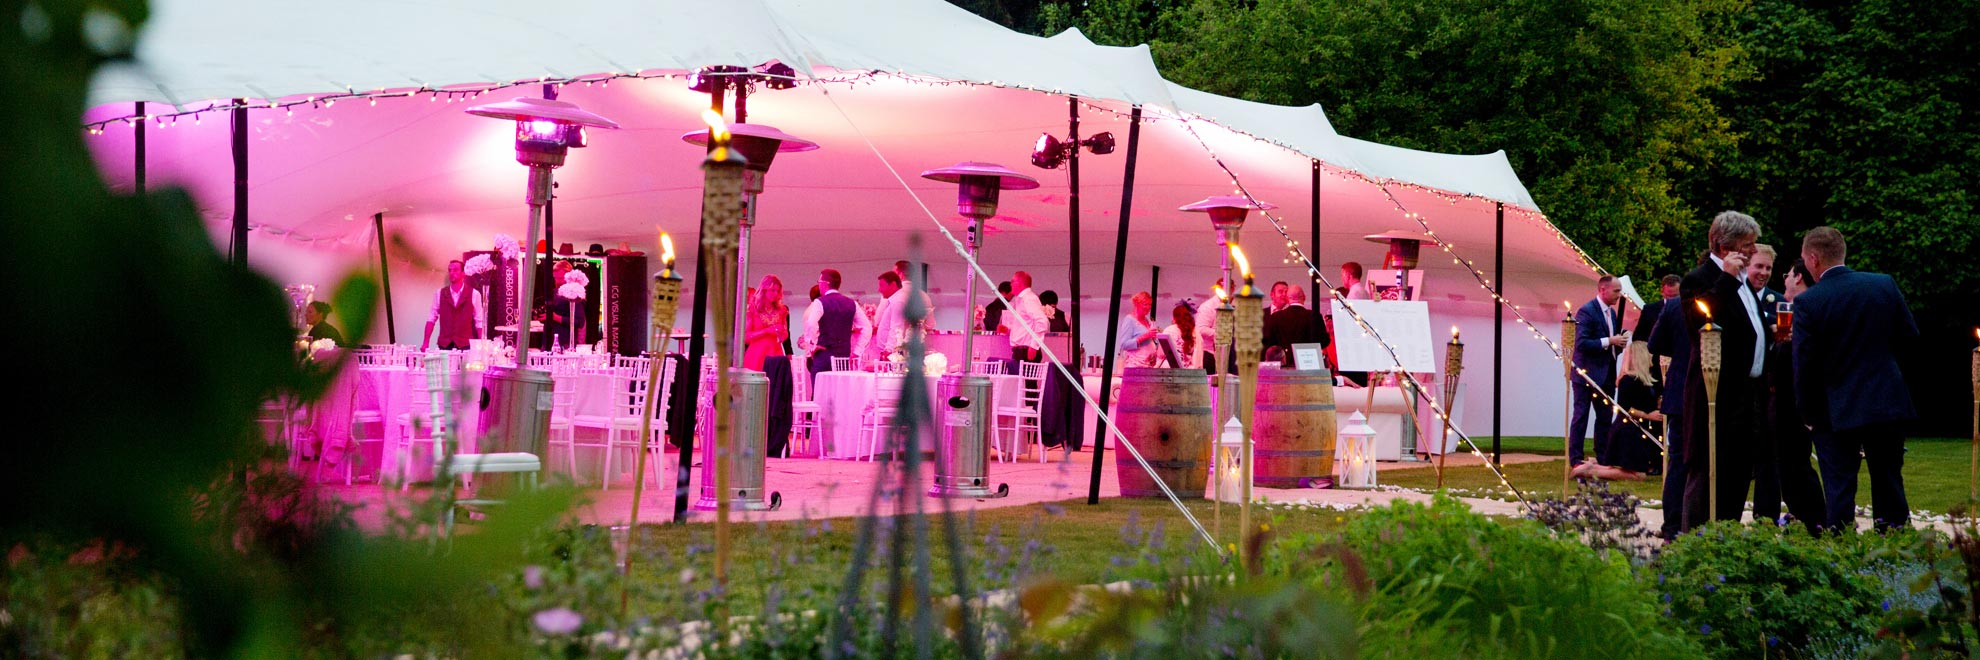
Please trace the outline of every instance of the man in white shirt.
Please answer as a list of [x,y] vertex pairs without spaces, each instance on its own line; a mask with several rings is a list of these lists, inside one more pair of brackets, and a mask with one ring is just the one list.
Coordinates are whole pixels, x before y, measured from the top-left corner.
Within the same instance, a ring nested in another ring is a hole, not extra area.
[[1018,360],[1036,362],[1042,359],[1042,338],[1049,329],[1049,320],[1036,293],[1032,288],[1032,277],[1027,271],[1017,271],[1011,280],[1013,289],[1016,293],[1012,296],[1011,319],[1004,321],[1010,328],[1010,342],[1013,348],[1013,356]]
[[1370,285],[1364,281],[1365,275],[1364,267],[1357,262],[1350,261],[1344,263],[1341,267],[1343,286],[1346,290],[1345,300],[1370,300],[1374,299]]
[[1216,311],[1225,304],[1223,282],[1220,278],[1213,286],[1213,293],[1197,306],[1195,318],[1198,338],[1198,344],[1205,355],[1200,357],[1198,363],[1212,375],[1217,374],[1217,364],[1224,362],[1221,357],[1214,354],[1216,338]]
[[826,269],[821,272],[818,284],[820,296],[812,301],[805,312],[803,330],[799,344],[809,352],[810,373],[815,374],[831,370],[831,357],[852,357],[855,347],[870,346],[872,327],[871,322],[852,299],[838,291],[842,276],[836,269]]
[[485,301],[479,291],[467,286],[463,261],[453,260],[448,263],[448,285],[436,292],[422,340],[421,351],[427,350],[437,324],[440,330],[438,348],[452,350],[464,350],[469,348],[471,339],[486,337]]
[[896,271],[882,272],[878,279],[878,288],[883,298],[877,309],[871,355],[876,359],[885,359],[891,354],[902,349],[909,336],[907,322],[905,318],[906,303],[909,295]]

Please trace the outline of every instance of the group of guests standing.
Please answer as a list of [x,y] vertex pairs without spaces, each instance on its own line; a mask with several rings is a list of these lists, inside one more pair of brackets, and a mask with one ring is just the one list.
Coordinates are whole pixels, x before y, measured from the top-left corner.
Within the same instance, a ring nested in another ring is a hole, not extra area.
[[[1634,323],[1628,317],[1640,310],[1619,311],[1620,284],[1605,275],[1597,285],[1597,296],[1575,312],[1573,404],[1567,450],[1578,474],[1625,478],[1659,470],[1653,434],[1669,438],[1663,493],[1666,539],[1712,520],[1740,520],[1751,489],[1755,520],[1779,520],[1783,509],[1813,532],[1854,529],[1859,465],[1868,462],[1874,522],[1879,529],[1908,525],[1909,511],[1901,477],[1905,425],[1917,416],[1894,355],[1919,335],[1907,304],[1891,276],[1848,269],[1845,237],[1832,227],[1817,227],[1804,234],[1800,258],[1782,273],[1782,290],[1769,289],[1777,257],[1772,247],[1758,243],[1759,224],[1749,215],[1725,211],[1714,218],[1708,233],[1709,250],[1692,272],[1662,278],[1662,299],[1645,306]],[[1709,452],[1713,429],[1699,344],[1700,332],[1709,324],[1720,333],[1722,363],[1716,395],[1717,474],[1712,474]],[[1584,460],[1581,443],[1592,415],[1598,460]],[[1709,507],[1714,482],[1718,487],[1717,509]]]
[[[933,299],[908,278],[909,262],[902,260],[875,278],[882,300],[870,309],[841,291],[844,276],[836,269],[821,269],[798,327],[800,334],[792,338],[789,308],[785,304],[783,283],[776,275],[767,275],[749,292],[744,354],[746,368],[760,369],[765,358],[797,353],[813,374],[831,370],[831,358],[860,358],[885,361],[901,351],[913,335],[933,329]],[[1043,359],[1041,336],[1049,332],[1067,332],[1070,328],[1064,313],[1057,309],[1057,297],[1052,291],[1035,292],[1029,272],[1018,271],[998,288],[1013,304],[1007,311],[999,299],[977,313],[977,330],[1008,333],[1015,359],[1034,362]],[[927,311],[921,321],[911,323],[906,317],[911,295],[918,296]],[[1012,329],[1015,323],[1030,328],[1030,333]]]
[[[1131,312],[1120,322],[1116,342],[1120,365],[1127,367],[1145,367],[1202,368],[1214,374],[1219,360],[1213,349],[1217,342],[1216,310],[1224,304],[1221,280],[1212,294],[1196,305],[1185,299],[1172,306],[1169,325],[1160,325],[1153,317],[1154,297],[1145,290],[1131,296]],[[1291,363],[1291,349],[1294,344],[1314,343],[1330,347],[1331,340],[1328,322],[1320,312],[1307,306],[1305,290],[1282,281],[1273,284],[1269,291],[1270,305],[1263,307],[1263,356],[1267,361]],[[1165,336],[1176,352],[1173,364],[1158,341]]]

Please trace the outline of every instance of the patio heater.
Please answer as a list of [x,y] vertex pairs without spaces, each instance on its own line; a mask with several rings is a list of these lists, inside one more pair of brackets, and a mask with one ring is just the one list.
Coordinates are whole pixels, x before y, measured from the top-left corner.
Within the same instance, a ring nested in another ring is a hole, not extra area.
[[[1232,275],[1231,248],[1240,244],[1240,232],[1249,212],[1254,209],[1265,210],[1276,208],[1273,204],[1241,196],[1212,196],[1191,204],[1180,207],[1181,211],[1207,213],[1217,234],[1221,257],[1222,284],[1234,293],[1239,289]],[[1214,326],[1217,331],[1212,353],[1223,367],[1216,377],[1217,391],[1217,413],[1220,419],[1228,419],[1237,416],[1237,385],[1235,361],[1231,359],[1234,335],[1235,310],[1230,295],[1219,295],[1222,304],[1217,308]]]
[[1426,242],[1435,242],[1426,235],[1398,230],[1363,236],[1366,241],[1388,245],[1388,250],[1384,256],[1384,268],[1396,270],[1396,285],[1398,300],[1410,300],[1415,298],[1408,289],[1408,279],[1409,271],[1416,268],[1419,263],[1421,245]]
[[[973,333],[964,333],[962,372],[942,375],[938,387],[941,414],[941,440],[937,448],[934,481],[928,495],[937,497],[976,498],[1003,497],[1009,493],[1009,486],[1001,483],[993,490],[987,486],[987,440],[991,386],[988,376],[976,374],[969,367],[973,354]],[[962,162],[955,165],[922,172],[922,178],[958,184],[957,212],[970,220],[967,242],[970,262],[974,263],[982,242],[984,221],[995,214],[1001,189],[1031,190],[1040,186],[1036,180],[994,163]],[[973,310],[977,278],[970,272],[966,280],[964,310]]]
[[[757,213],[757,196],[765,190],[765,178],[776,155],[782,152],[800,152],[817,150],[819,145],[767,125],[740,123],[728,126],[731,138],[729,147],[741,155],[745,163],[743,174],[744,211],[740,219],[740,230],[737,246],[736,288],[736,309],[732,341],[734,346],[743,347],[746,327],[749,279],[750,240]],[[683,142],[706,147],[711,131],[703,129],[682,135]],[[738,350],[733,359],[733,367],[742,367],[742,352]]]
[[481,399],[480,424],[484,452],[526,452],[542,456],[546,452],[549,406],[541,403],[549,399],[552,380],[546,371],[527,369],[535,248],[545,206],[552,195],[552,171],[564,164],[569,148],[586,146],[586,127],[617,129],[619,124],[567,102],[533,98],[518,98],[512,101],[473,106],[465,111],[476,116],[515,121],[515,159],[530,169],[525,199],[529,209],[525,235],[526,255],[521,273],[515,365],[511,368],[491,367],[484,372]]

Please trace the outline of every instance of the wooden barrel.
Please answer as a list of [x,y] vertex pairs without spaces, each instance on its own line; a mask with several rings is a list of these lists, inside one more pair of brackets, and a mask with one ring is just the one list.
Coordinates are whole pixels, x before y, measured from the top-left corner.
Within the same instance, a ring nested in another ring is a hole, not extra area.
[[[1180,498],[1203,498],[1209,475],[1214,426],[1206,372],[1198,369],[1127,368],[1123,377],[1115,420],[1123,436],[1153,469],[1156,477]],[[1151,475],[1125,449],[1115,453],[1118,484],[1123,497],[1164,497]]]
[[1336,446],[1336,413],[1331,374],[1325,370],[1260,369],[1253,417],[1254,468],[1254,486],[1277,488],[1305,488],[1331,477]]

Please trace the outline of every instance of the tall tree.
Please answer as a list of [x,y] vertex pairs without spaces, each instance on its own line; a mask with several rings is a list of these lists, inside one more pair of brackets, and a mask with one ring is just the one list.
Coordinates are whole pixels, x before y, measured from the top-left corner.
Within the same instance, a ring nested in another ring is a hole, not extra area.
[[1595,0],[1405,0],[1373,4],[1351,0],[1264,0],[1254,3],[1202,0],[1168,14],[1155,52],[1164,72],[1179,82],[1209,91],[1280,104],[1321,103],[1342,133],[1401,146],[1453,153],[1480,153],[1503,149],[1549,217],[1611,271],[1630,272],[1673,261],[1672,239],[1699,222],[1700,211],[1674,193],[1675,182],[1688,170],[1712,164],[1734,144],[1734,133],[1706,95],[1742,75],[1738,47],[1719,35],[1732,7],[1729,1]]

